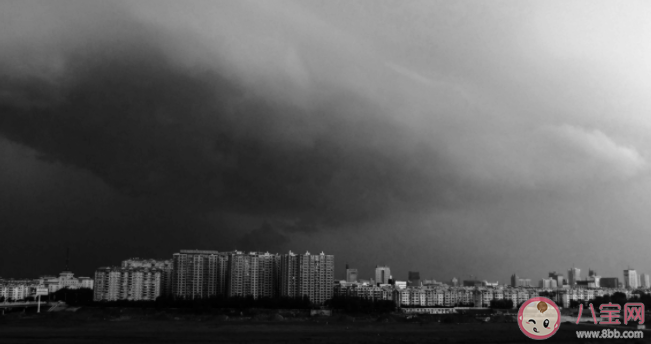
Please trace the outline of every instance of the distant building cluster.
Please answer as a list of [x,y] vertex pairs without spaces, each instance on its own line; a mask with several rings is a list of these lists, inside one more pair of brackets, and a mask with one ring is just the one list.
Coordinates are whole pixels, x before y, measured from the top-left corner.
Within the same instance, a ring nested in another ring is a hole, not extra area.
[[0,297],[4,300],[23,300],[30,297],[34,297],[37,288],[42,287],[47,288],[49,293],[54,293],[64,288],[73,289],[77,289],[84,288],[93,289],[94,285],[93,279],[89,277],[74,277],[73,273],[69,271],[62,271],[58,277],[52,276],[43,276],[37,279],[26,279],[18,280],[10,279],[6,280],[0,279]]
[[[497,287],[491,286],[489,287],[445,287],[441,288],[421,287],[411,287],[404,289],[395,289],[393,293],[394,300],[399,307],[465,307],[486,308],[491,307],[491,303],[496,300],[510,300],[514,309],[530,298],[540,296],[542,292],[550,292],[542,288],[537,288],[501,286]],[[560,290],[555,294],[556,301],[564,307],[569,307],[571,301],[586,301],[606,295],[612,295],[615,291],[623,292],[629,298],[638,296],[629,290],[615,289],[595,289],[574,288]]]
[[274,254],[258,252],[231,251],[225,252],[206,250],[181,250],[169,260],[157,260],[134,258],[123,261],[121,266],[99,268],[95,273],[95,283],[94,300],[99,301],[132,300],[154,300],[160,296],[165,296],[181,299],[199,299],[219,296],[234,297],[308,297],[312,303],[321,304],[332,298],[334,275],[334,256],[323,254],[296,254],[291,251],[287,254]]
[[332,297],[334,277],[334,256],[322,253],[314,255],[307,252],[303,254],[296,254],[291,251],[287,254],[269,254],[271,253],[233,251],[227,252],[196,250],[183,250],[173,255],[172,297],[191,299],[212,297],[221,295],[231,297],[239,296],[266,297],[308,297],[312,303],[321,304]]
[[630,298],[638,297],[632,290],[639,288],[649,288],[649,274],[637,275],[634,270],[624,270],[625,284],[620,284],[618,278],[601,277],[595,271],[590,269],[587,277],[581,278],[581,269],[574,267],[568,270],[568,279],[555,271],[549,273],[547,277],[540,280],[536,287],[531,279],[512,274],[510,285],[505,286],[498,283],[478,279],[474,276],[460,282],[455,276],[448,284],[431,280],[421,280],[420,272],[408,271],[407,281],[399,281],[392,279],[389,266],[375,266],[375,279],[368,280],[358,279],[358,270],[350,268],[346,263],[346,280],[335,282],[334,295],[340,297],[353,297],[372,300],[385,300],[392,301],[399,307],[417,312],[437,314],[446,307],[459,308],[469,307],[484,308],[491,307],[494,302],[500,306],[509,305],[508,300],[514,309],[530,298],[542,295],[553,296],[558,304],[567,307],[573,302],[582,302],[606,295],[611,295],[615,292],[622,292]]
[[397,307],[416,308],[465,307],[490,307],[492,302],[510,300],[514,307],[533,297],[541,295],[554,295],[556,302],[566,308],[573,302],[582,302],[619,291],[633,297],[635,290],[651,288],[650,276],[630,268],[623,270],[623,281],[616,277],[602,277],[590,268],[586,277],[581,278],[581,269],[573,267],[567,271],[567,278],[553,270],[535,285],[531,280],[512,273],[509,286],[480,279],[472,275],[467,280],[460,280],[455,277],[446,283],[430,279],[422,279],[419,271],[407,271],[406,280],[395,280],[388,265],[377,265],[369,281],[359,277],[359,271],[346,263],[345,280],[335,281],[334,255],[304,253],[272,254],[268,252],[220,251],[204,250],[181,250],[166,260],[131,258],[125,260],[118,266],[99,267],[93,277],[77,277],[67,268],[57,276],[43,276],[37,279],[13,280],[0,278],[0,299],[17,301],[33,297],[38,288],[46,288],[51,294],[63,289],[93,288],[94,301],[152,301],[162,296],[177,299],[202,299],[221,296],[232,297],[272,298],[276,297],[307,298],[314,304],[323,305],[334,296],[394,302]]
[[514,274],[511,277],[511,287],[515,288],[522,287],[532,287],[531,279],[520,278],[518,275]]
[[[649,274],[638,274],[635,269],[625,269],[623,283],[616,277],[603,277],[597,274],[595,270],[589,269],[586,277],[581,278],[581,269],[574,267],[567,271],[568,279],[561,274],[556,272],[550,272],[548,277],[540,280],[537,287],[543,289],[583,289],[587,288],[594,289],[598,288],[613,289],[618,288],[632,290],[640,288],[645,289],[651,288],[651,283]],[[530,279],[521,278],[516,274],[511,275],[511,287],[517,288],[520,287],[533,287]]]

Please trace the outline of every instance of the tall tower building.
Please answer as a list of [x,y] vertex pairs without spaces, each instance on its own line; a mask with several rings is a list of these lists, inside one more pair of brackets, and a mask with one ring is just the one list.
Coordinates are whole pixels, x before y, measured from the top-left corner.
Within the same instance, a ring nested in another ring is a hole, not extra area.
[[252,254],[245,254],[241,252],[237,252],[229,255],[228,264],[228,273],[226,294],[228,297],[253,295],[254,297],[258,296],[258,260],[256,256]]
[[303,255],[298,255],[291,252],[280,257],[281,295],[289,297],[302,297],[307,296],[313,303],[322,304],[332,297],[334,278],[334,256],[322,253],[318,255],[311,255],[308,251]]
[[299,295],[298,286],[300,279],[299,259],[297,255],[290,250],[289,253],[281,256],[280,261],[280,290],[282,296],[292,297],[296,297]]
[[640,277],[640,287],[645,288],[651,288],[651,282],[650,275],[648,274],[641,274]]
[[228,260],[227,285],[226,293],[228,297],[239,296],[253,296],[254,298],[265,297],[273,297],[279,294],[276,281],[278,279],[277,272],[277,267],[280,261],[280,256],[267,253],[251,252],[247,254],[240,252],[230,253]]
[[518,275],[517,274],[513,274],[511,277],[511,287],[515,288],[520,286],[519,281],[520,280]]
[[173,255],[172,296],[190,299],[211,297],[217,295],[235,296],[272,297],[278,296],[297,297],[307,296],[314,303],[322,304],[332,297],[334,278],[334,256],[322,253],[318,255],[297,255],[291,252],[285,255],[256,252],[245,253],[240,251],[224,252],[196,250],[183,250]]
[[177,297],[190,299],[201,298],[205,298],[217,295],[222,295],[226,293],[226,284],[229,252],[221,253],[217,251],[197,250],[181,250],[180,253],[174,253],[173,258],[172,287],[172,296]]
[[387,266],[376,266],[375,277],[375,283],[382,284],[388,284],[391,273],[390,272],[390,268]]
[[334,285],[334,256],[322,253],[318,255],[310,255],[308,251],[306,254],[300,256],[300,264],[299,262],[300,276],[299,290],[301,296],[307,295],[313,303],[322,304],[327,300],[331,299]]
[[624,270],[624,287],[628,289],[636,289],[638,286],[638,281],[637,274],[636,270],[631,269],[628,269]]
[[280,295],[279,281],[280,255],[267,252],[266,253],[258,255],[258,263],[259,293],[259,297],[276,297]]
[[347,263],[346,265],[346,282],[353,283],[357,282],[358,278],[358,270],[353,268],[349,268]]
[[552,278],[556,280],[556,284],[558,287],[562,287],[564,283],[564,277],[563,275],[558,273],[555,271],[551,272],[549,272],[548,277]]
[[580,278],[580,269],[574,267],[569,270],[568,271],[568,283],[570,287],[574,287],[577,283],[577,282]]

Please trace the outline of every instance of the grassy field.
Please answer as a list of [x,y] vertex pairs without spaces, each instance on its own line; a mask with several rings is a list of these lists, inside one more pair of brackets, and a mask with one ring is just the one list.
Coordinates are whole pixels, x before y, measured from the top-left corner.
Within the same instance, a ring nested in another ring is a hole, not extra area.
[[[532,341],[521,333],[516,323],[486,323],[471,321],[464,323],[437,322],[441,318],[423,317],[408,319],[403,317],[339,316],[317,318],[287,317],[283,319],[265,314],[249,317],[245,315],[228,317],[222,314],[202,314],[172,313],[168,311],[128,311],[114,310],[86,311],[82,309],[75,313],[69,312],[18,315],[10,314],[0,319],[0,343],[150,343],[392,343],[531,343]],[[563,324],[557,335],[544,342],[555,343],[605,343],[609,340],[578,340],[574,331],[602,329],[591,326],[580,326],[572,324]],[[651,337],[650,333],[648,339],[629,341],[621,339],[616,343],[647,343]]]

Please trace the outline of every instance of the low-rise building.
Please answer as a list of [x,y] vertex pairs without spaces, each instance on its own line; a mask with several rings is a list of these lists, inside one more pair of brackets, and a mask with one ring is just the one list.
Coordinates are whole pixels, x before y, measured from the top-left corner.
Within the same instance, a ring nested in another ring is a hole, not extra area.
[[94,282],[92,278],[88,277],[74,277],[74,273],[70,271],[62,271],[58,277],[52,276],[41,276],[38,280],[38,284],[48,288],[49,293],[54,293],[61,289],[67,288],[70,289],[78,289],[83,288],[94,289]]
[[5,280],[0,282],[0,298],[4,301],[17,301],[24,300],[29,297],[33,297],[35,295],[36,289],[38,285],[37,281],[31,280]]

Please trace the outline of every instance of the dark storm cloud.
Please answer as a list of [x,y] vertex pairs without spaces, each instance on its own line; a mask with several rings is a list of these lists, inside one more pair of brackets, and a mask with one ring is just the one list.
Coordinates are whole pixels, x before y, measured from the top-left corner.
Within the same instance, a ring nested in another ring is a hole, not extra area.
[[[305,222],[304,230],[318,227],[313,224],[336,225],[375,218],[397,208],[420,209],[442,202],[447,188],[437,181],[445,172],[434,159],[435,153],[407,128],[388,118],[376,115],[381,110],[355,94],[332,93],[307,109],[250,89],[213,66],[201,68],[188,68],[177,63],[164,46],[176,44],[177,38],[155,28],[131,20],[127,14],[120,12],[101,19],[99,25],[109,29],[86,32],[88,22],[72,22],[64,30],[75,34],[61,38],[58,46],[23,50],[24,55],[13,59],[40,61],[36,54],[51,54],[63,65],[47,79],[32,68],[16,73],[6,67],[0,77],[1,110],[0,135],[35,149],[47,160],[58,161],[89,171],[111,186],[128,195],[172,199],[190,209],[205,211],[221,209],[272,218],[298,218]],[[41,65],[55,64],[46,57]]]
[[[571,252],[584,252],[584,262],[602,258],[579,248],[585,238],[592,238],[592,247],[608,247],[620,226],[626,235],[647,238],[648,215],[640,205],[649,204],[648,96],[649,44],[645,36],[650,8],[635,4],[625,9],[607,3],[500,1],[493,3],[429,1],[392,2],[304,1],[60,1],[0,2],[0,228],[11,240],[0,240],[0,273],[23,271],[16,257],[54,257],[69,242],[84,260],[86,271],[134,255],[165,257],[178,248],[239,249],[284,249],[326,251],[342,256],[358,255],[360,269],[384,262],[403,270],[428,269],[446,276],[475,270],[478,256],[487,275],[502,274],[508,256],[513,270],[528,268],[523,261],[547,258],[528,249],[527,243],[554,246],[562,235],[564,247],[553,258],[554,269],[562,269]],[[457,266],[439,263],[459,256]],[[585,5],[601,16],[586,16]],[[34,260],[25,266],[43,266]]]
[[241,238],[238,243],[236,249],[239,249],[249,251],[260,251],[279,252],[288,249],[287,245],[290,241],[288,236],[284,234],[269,222],[265,221],[260,227],[248,233]]

